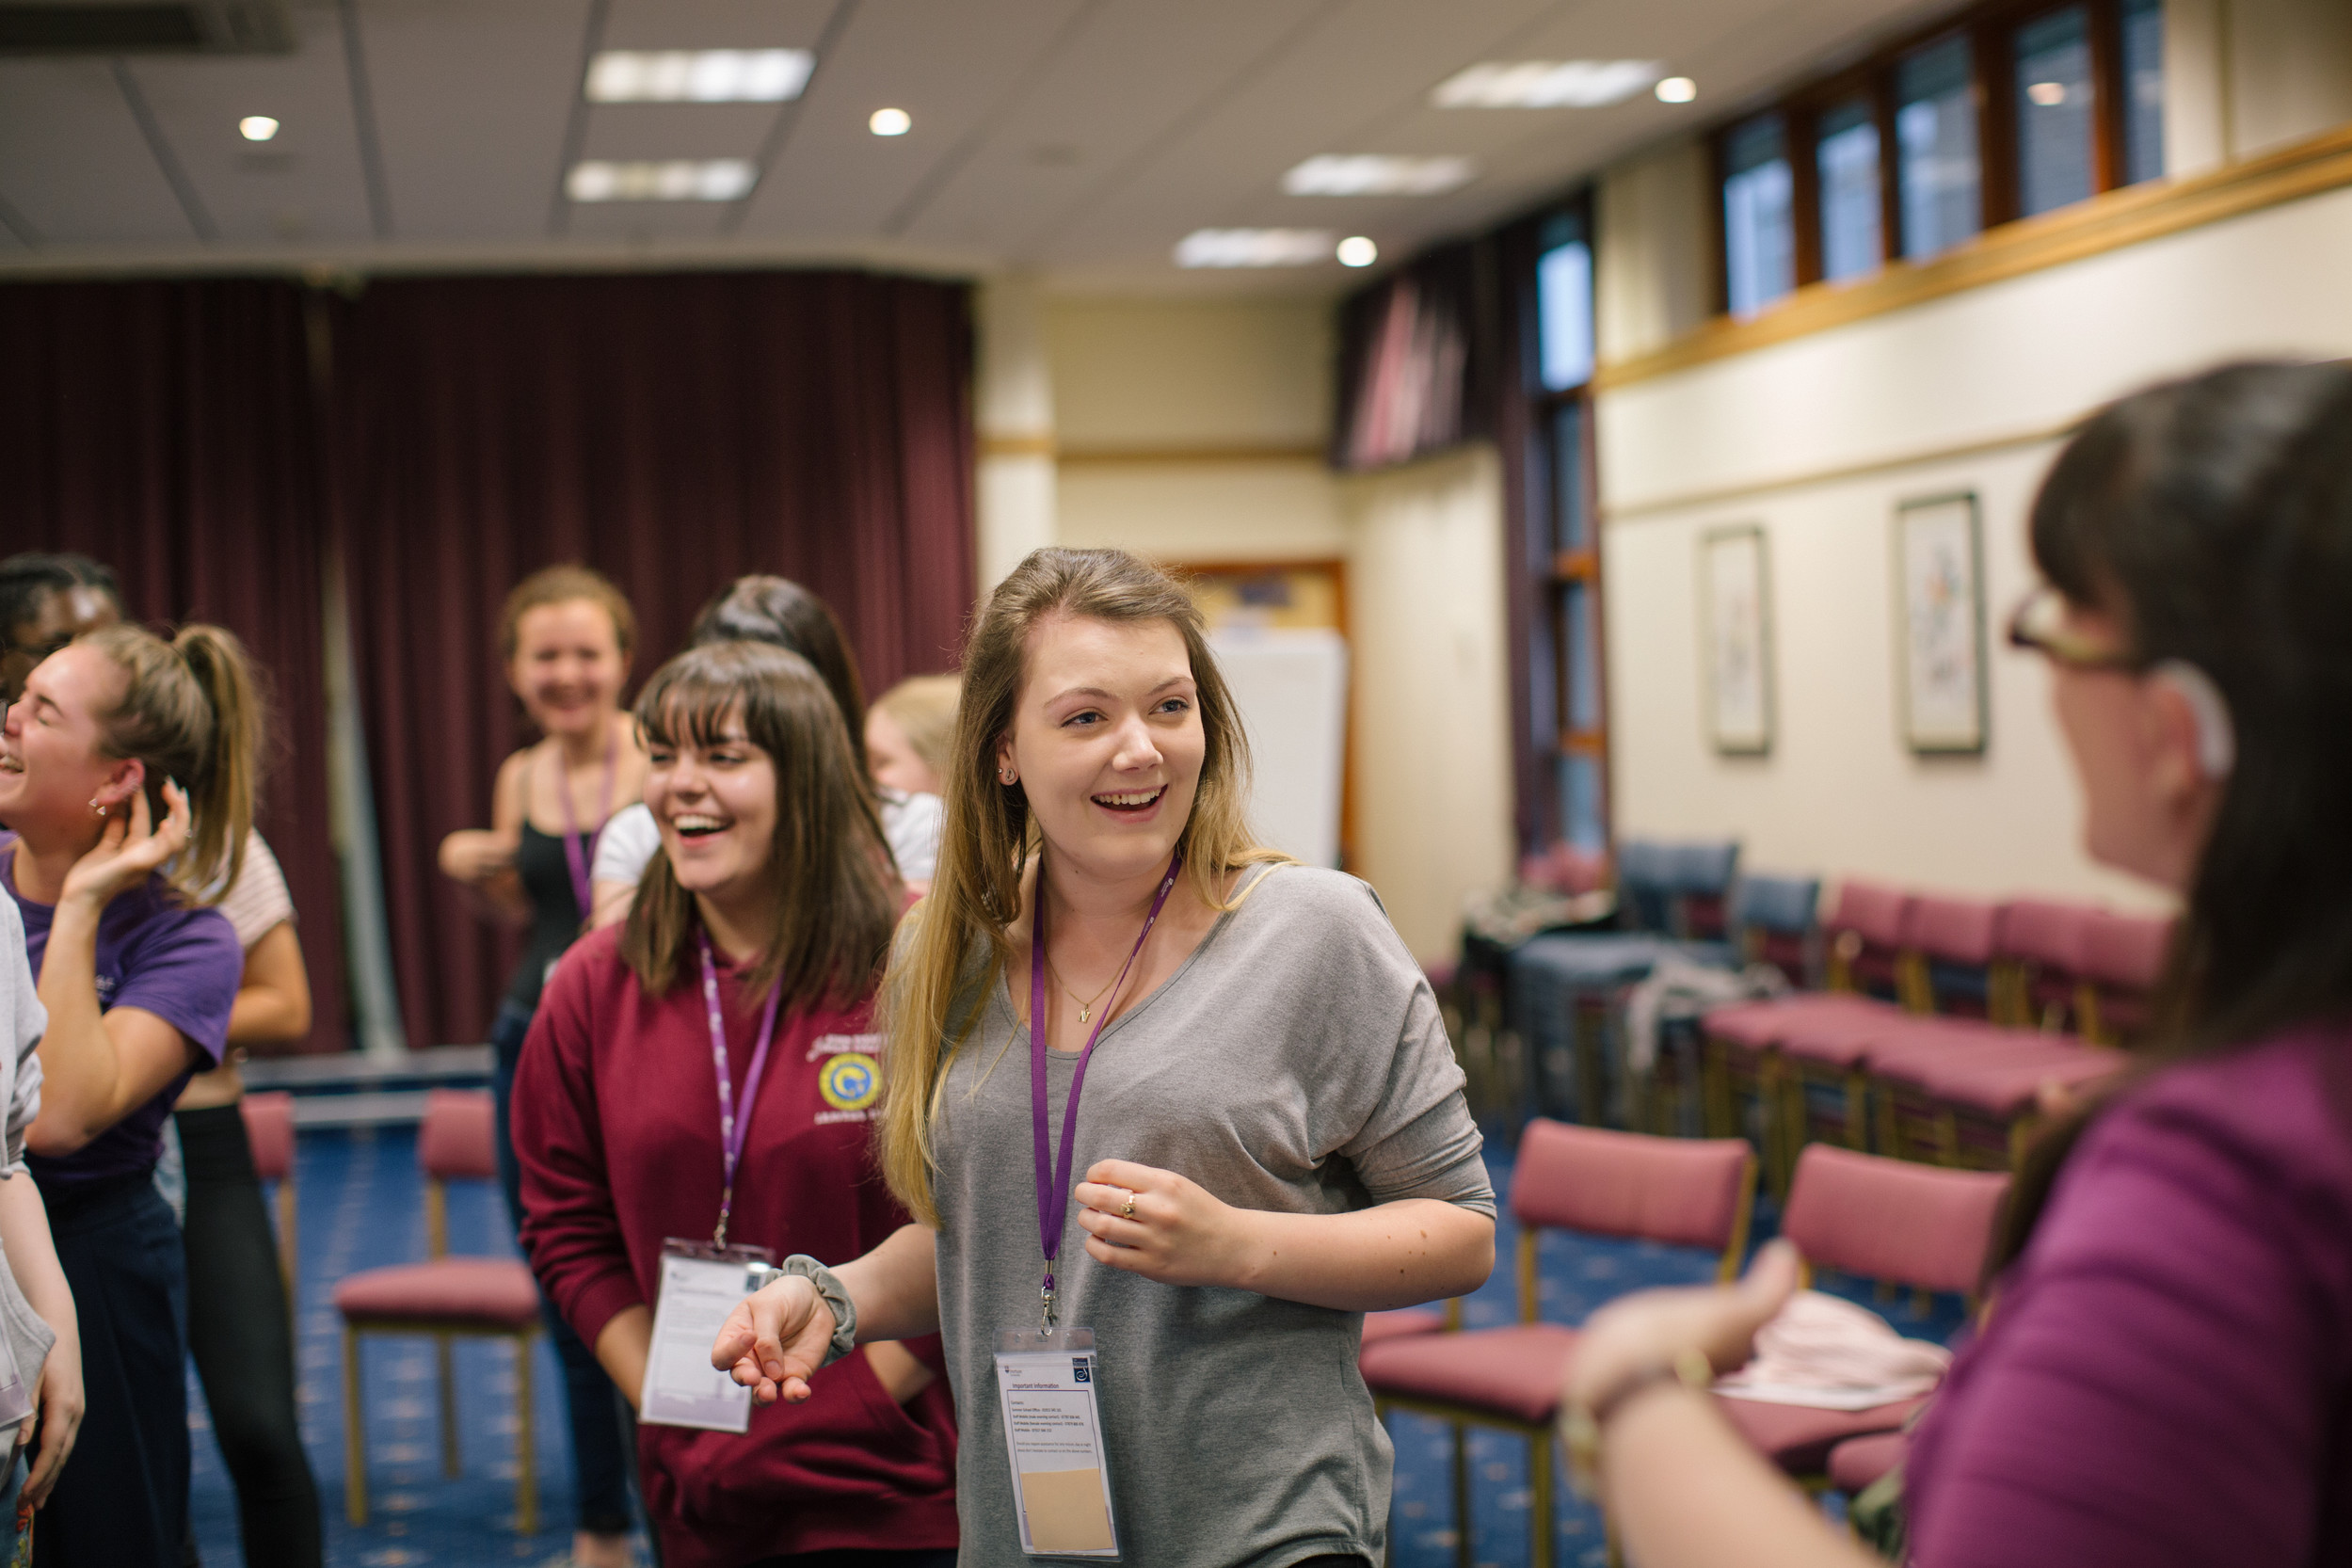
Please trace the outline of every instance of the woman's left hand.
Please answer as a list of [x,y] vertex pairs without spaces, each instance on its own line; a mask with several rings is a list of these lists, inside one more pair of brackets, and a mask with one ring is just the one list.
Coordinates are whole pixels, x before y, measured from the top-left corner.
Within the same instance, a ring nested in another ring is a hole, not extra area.
[[1252,1255],[1251,1212],[1225,1204],[1188,1178],[1172,1172],[1128,1161],[1104,1160],[1094,1164],[1072,1192],[1081,1208],[1077,1221],[1088,1233],[1085,1249],[1096,1261],[1168,1285],[1245,1287]]

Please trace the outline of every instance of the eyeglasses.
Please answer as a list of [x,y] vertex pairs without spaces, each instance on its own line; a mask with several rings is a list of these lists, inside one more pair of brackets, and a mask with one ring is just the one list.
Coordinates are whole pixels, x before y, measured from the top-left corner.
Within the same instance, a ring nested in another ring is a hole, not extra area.
[[2146,662],[2129,652],[2070,631],[2064,625],[2067,602],[2057,589],[2044,584],[2030,592],[2010,617],[2006,635],[2010,646],[2040,653],[2056,664],[2081,671],[2129,671],[2140,668]]

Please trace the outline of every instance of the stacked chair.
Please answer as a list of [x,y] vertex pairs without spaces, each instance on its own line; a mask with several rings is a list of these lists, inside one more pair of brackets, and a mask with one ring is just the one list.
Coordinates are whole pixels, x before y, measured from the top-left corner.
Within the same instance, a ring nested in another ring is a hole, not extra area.
[[1472,1562],[1472,1498],[1464,1429],[1478,1425],[1517,1433],[1528,1439],[1534,1568],[1551,1568],[1554,1559],[1552,1422],[1577,1332],[1539,1318],[1538,1235],[1545,1227],[1704,1248],[1720,1253],[1720,1277],[1733,1278],[1744,1256],[1756,1176],[1753,1156],[1744,1140],[1684,1140],[1599,1129],[1538,1119],[1528,1124],[1520,1144],[1508,1201],[1521,1231],[1516,1269],[1521,1321],[1509,1327],[1464,1332],[1393,1334],[1365,1345],[1359,1364],[1381,1414],[1401,1409],[1440,1418],[1452,1428],[1457,1560]]
[[1605,1062],[1611,1002],[1668,956],[1718,965],[1729,963],[1733,948],[1725,938],[1727,907],[1737,864],[1738,845],[1730,841],[1672,844],[1629,840],[1617,855],[1618,929],[1601,932],[1561,932],[1532,937],[1511,956],[1508,1015],[1527,1047],[1531,1097],[1545,1111],[1572,1106],[1577,1120],[1594,1125],[1605,1119],[1608,1081]]

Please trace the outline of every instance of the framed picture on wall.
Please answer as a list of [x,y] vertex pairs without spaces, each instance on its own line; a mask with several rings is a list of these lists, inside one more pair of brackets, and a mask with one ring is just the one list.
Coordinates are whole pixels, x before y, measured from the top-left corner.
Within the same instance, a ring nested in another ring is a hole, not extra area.
[[1973,755],[1984,752],[1989,730],[1981,531],[1977,499],[1972,492],[1905,501],[1896,509],[1895,545],[1897,684],[1902,736],[1911,749],[1919,755]]
[[1704,695],[1710,743],[1720,755],[1761,756],[1769,753],[1773,737],[1773,715],[1769,578],[1765,534],[1759,525],[1713,529],[1703,536],[1699,552]]

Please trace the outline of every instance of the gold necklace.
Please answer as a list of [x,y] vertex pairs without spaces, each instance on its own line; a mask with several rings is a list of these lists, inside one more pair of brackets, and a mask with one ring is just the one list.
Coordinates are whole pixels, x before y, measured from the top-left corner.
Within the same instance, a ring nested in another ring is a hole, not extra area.
[[1082,1027],[1090,1021],[1092,1009],[1118,980],[1119,976],[1115,974],[1092,999],[1080,999],[1063,979],[1048,955],[1046,962],[1048,968],[1056,981],[1074,1002],[1078,1003],[1080,1011],[1080,1022]]

